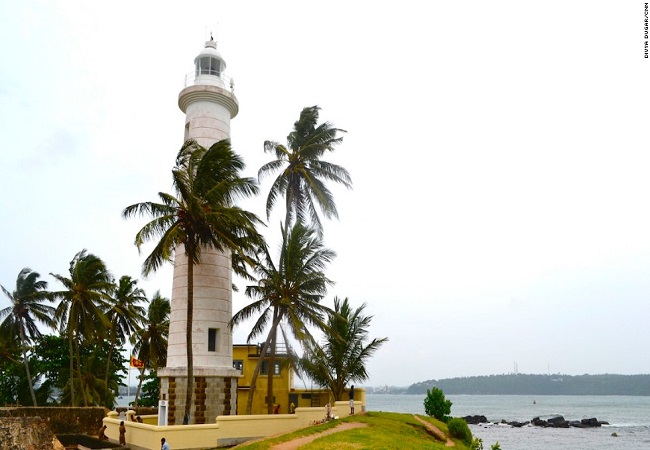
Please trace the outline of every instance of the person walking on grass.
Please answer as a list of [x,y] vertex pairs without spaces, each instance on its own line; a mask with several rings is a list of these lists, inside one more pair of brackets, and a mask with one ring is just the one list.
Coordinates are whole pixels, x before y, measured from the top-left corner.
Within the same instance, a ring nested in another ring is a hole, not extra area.
[[352,416],[354,413],[354,385],[351,385],[351,387],[349,391],[350,409],[351,412],[350,413]]

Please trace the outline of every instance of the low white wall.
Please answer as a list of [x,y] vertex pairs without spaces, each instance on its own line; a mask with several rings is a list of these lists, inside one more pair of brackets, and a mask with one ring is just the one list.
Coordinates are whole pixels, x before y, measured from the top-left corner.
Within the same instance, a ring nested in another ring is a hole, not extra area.
[[[325,407],[298,407],[293,414],[230,416],[218,416],[216,423],[196,425],[177,425],[161,427],[153,424],[136,422],[124,420],[126,431],[126,443],[134,450],[158,450],[160,446],[160,439],[164,437],[174,450],[189,450],[212,449],[272,435],[286,433],[312,425],[325,419]],[[112,442],[118,442],[120,420],[116,412],[112,411],[102,420],[107,427],[106,434]],[[350,411],[348,401],[338,401],[332,408],[332,414],[340,418],[349,416]],[[146,416],[147,422],[152,421],[153,416]],[[355,402],[355,407],[362,407],[361,402]]]

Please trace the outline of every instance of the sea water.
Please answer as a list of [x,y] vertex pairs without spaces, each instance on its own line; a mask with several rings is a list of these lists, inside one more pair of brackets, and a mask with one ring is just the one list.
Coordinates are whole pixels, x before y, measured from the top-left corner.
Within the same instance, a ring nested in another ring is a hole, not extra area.
[[[498,441],[503,450],[542,450],[557,449],[580,450],[605,449],[624,450],[650,449],[650,397],[618,396],[543,396],[499,395],[451,395],[445,397],[452,401],[451,415],[457,417],[472,415],[484,415],[492,424],[470,425],[472,433],[483,440],[485,450]],[[370,411],[383,411],[424,414],[423,395],[366,394],[366,409]],[[585,429],[577,428],[545,428],[530,426],[519,428],[494,423],[502,420],[525,422],[537,417],[544,418],[561,415],[567,420],[577,420],[594,417],[611,424],[602,427]]]

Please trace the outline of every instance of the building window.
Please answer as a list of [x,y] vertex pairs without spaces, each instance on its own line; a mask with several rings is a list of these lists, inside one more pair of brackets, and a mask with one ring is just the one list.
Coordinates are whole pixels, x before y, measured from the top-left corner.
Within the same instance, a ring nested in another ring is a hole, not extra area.
[[233,368],[234,368],[243,372],[243,360],[233,360]]
[[213,328],[209,328],[208,331],[208,351],[212,352],[217,351],[218,343],[218,331],[220,330]]
[[[260,373],[263,375],[268,375],[269,366],[269,362],[267,361],[263,361],[261,366]],[[274,375],[280,375],[280,363],[276,361],[275,363],[274,361]]]

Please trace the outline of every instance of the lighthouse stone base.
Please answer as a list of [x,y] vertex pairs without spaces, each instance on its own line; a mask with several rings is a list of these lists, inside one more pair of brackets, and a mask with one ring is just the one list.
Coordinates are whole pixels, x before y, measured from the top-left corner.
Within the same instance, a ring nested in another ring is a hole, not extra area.
[[[190,409],[189,423],[194,424],[214,423],[218,415],[236,415],[237,401],[237,392],[238,380],[241,376],[240,371],[232,368],[213,368],[195,367],[193,371],[194,383],[193,403]],[[188,374],[186,368],[165,368],[159,370],[157,374],[160,379],[160,400],[168,400],[168,425],[179,425],[183,423],[185,409]]]

